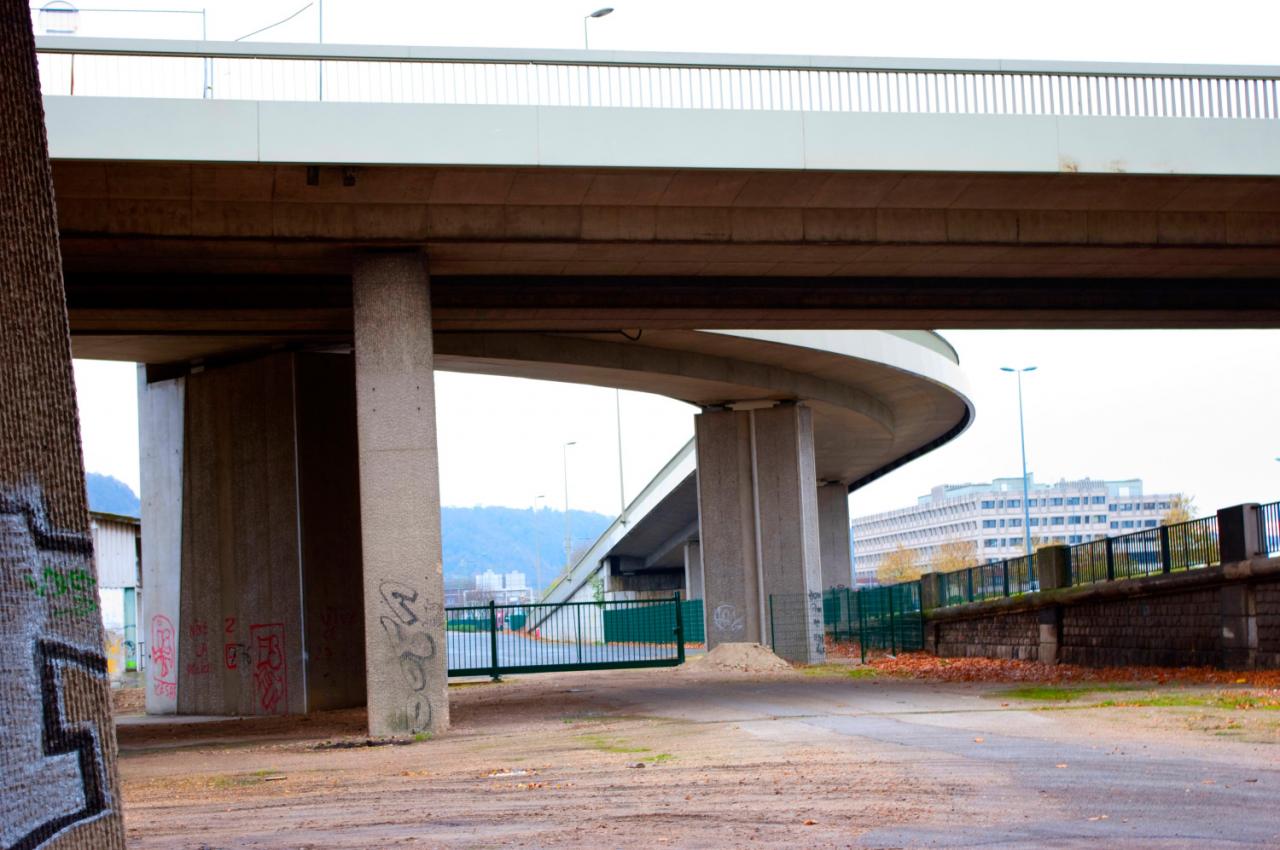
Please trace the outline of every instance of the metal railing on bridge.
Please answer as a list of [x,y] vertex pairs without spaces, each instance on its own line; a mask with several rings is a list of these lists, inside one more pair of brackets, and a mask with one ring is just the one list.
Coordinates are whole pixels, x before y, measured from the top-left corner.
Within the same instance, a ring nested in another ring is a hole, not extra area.
[[1280,502],[1273,502],[1259,506],[1258,515],[1259,551],[1264,554],[1270,556],[1280,555]]
[[310,101],[811,112],[1243,119],[1275,120],[1280,117],[1280,69],[1266,67],[1034,62],[1030,61],[930,60],[638,53],[591,51],[313,45],[85,38],[49,35],[36,40],[44,94],[286,101]]
[[1220,563],[1217,515],[1151,528],[1125,535],[1094,540],[1073,546],[1069,549],[1071,585],[1082,585],[1206,567]]
[[685,659],[685,614],[689,607],[702,608],[700,599],[682,603],[678,592],[669,599],[620,601],[512,604],[446,607],[446,645],[449,676],[490,676],[496,679],[503,674],[671,666],[682,664]]
[[1029,593],[1039,589],[1035,568],[1035,559],[1034,555],[1012,558],[945,573],[937,573],[939,605],[947,606]]

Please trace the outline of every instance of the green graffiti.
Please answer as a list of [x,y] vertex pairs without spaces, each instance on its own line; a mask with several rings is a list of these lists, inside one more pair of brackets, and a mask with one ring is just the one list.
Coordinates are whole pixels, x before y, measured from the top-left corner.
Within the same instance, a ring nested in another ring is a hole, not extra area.
[[24,584],[37,596],[55,600],[54,614],[67,614],[83,615],[95,612],[98,608],[95,578],[86,570],[79,568],[60,568],[49,566],[44,568],[39,578],[29,572],[23,575]]

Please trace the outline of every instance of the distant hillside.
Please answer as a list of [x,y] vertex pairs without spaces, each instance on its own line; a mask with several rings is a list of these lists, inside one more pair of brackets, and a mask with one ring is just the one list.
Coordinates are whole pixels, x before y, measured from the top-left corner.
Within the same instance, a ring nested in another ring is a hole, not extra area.
[[[490,569],[496,572],[523,571],[531,584],[535,581],[535,551],[541,559],[543,583],[548,583],[560,572],[564,563],[564,513],[546,508],[538,511],[500,507],[443,507],[442,512],[442,533],[444,573],[446,579],[465,579]],[[87,472],[86,479],[90,510],[130,516],[140,516],[140,500],[128,485],[111,476]],[[570,511],[574,554],[590,545],[612,521],[612,517],[585,511]]]
[[[531,584],[535,581],[535,551],[541,559],[543,584],[549,583],[564,566],[564,512],[545,508],[538,511],[500,507],[443,507],[442,512],[442,532],[444,575],[446,579],[460,579],[491,569],[497,572],[523,570]],[[570,511],[573,550],[578,551],[592,543],[612,521],[612,517],[586,511]]]
[[89,471],[86,475],[86,481],[89,509],[93,511],[136,517],[140,516],[140,499],[127,484],[111,476]]

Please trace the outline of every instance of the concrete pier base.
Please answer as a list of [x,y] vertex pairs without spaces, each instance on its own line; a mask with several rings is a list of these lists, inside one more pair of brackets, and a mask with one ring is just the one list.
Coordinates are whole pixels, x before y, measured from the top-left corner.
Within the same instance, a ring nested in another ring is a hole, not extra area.
[[412,253],[370,255],[357,260],[354,270],[353,293],[368,712],[370,735],[391,736],[444,731],[448,725],[447,673],[433,370],[433,350],[429,285],[423,256]]
[[708,649],[724,642],[755,641],[772,645],[777,653],[791,660],[812,663],[824,659],[817,496],[811,411],[803,405],[780,405],[764,409],[706,411],[695,418],[697,449],[701,549]]

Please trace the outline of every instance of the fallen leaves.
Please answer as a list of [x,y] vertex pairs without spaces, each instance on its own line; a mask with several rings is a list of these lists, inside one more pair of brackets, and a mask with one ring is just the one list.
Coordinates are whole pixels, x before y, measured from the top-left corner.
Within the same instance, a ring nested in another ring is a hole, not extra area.
[[1158,667],[1124,667],[1090,668],[1062,664],[1054,665],[1028,661],[981,658],[941,658],[924,653],[905,653],[894,656],[882,656],[868,659],[868,665],[885,675],[953,682],[1033,682],[1056,683],[1085,682],[1145,682],[1195,684],[1226,684],[1247,685],[1257,688],[1280,688],[1280,670],[1263,670],[1251,671],[1243,676],[1238,672],[1205,667],[1162,668]]

